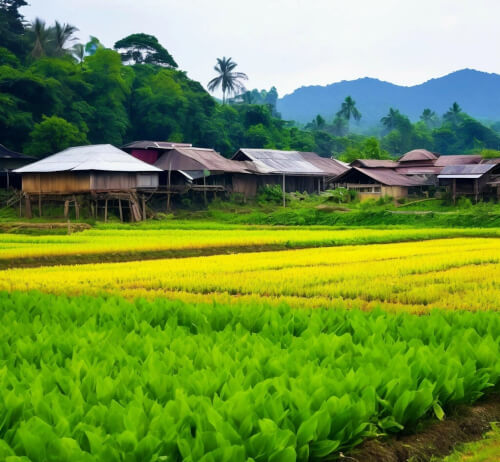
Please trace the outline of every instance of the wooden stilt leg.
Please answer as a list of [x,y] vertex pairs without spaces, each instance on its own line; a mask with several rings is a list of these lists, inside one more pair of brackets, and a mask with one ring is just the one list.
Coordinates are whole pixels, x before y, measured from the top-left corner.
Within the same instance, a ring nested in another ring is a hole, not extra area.
[[143,220],[145,220],[147,219],[146,212],[146,202],[144,196],[142,198],[142,210]]
[[31,199],[29,195],[26,195],[25,198],[25,202],[26,208],[25,212],[26,218],[31,219],[32,217],[31,203]]
[[69,209],[69,201],[67,200],[65,200],[64,205],[64,216],[67,220],[68,219]]
[[107,222],[108,214],[108,199],[105,199],[105,203],[104,216],[104,220],[105,224]]
[[78,220],[80,217],[80,209],[79,204],[77,200],[75,200],[75,218]]
[[39,213],[39,217],[42,217],[42,198],[41,194],[39,194],[38,199],[38,205]]
[[123,215],[122,204],[121,199],[118,199],[119,211],[120,221],[123,222]]

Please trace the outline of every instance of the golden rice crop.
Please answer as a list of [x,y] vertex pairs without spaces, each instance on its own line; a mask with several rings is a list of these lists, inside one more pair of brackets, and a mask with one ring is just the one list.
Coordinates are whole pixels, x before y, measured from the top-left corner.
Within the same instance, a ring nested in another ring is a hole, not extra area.
[[51,293],[92,294],[103,292],[119,293],[128,297],[165,297],[190,301],[202,301],[213,300],[226,303],[232,300],[261,300],[271,304],[284,302],[296,307],[356,307],[367,309],[378,306],[391,310],[404,310],[420,312],[433,308],[481,310],[500,308],[500,238],[457,238],[414,242],[321,248],[176,259],[167,259],[137,262],[16,269],[0,272],[0,289],[13,290],[26,290],[35,289]]
[[333,229],[257,229],[249,227],[244,229],[171,229],[159,230],[137,229],[93,229],[66,236],[37,236],[6,234],[0,234],[0,260],[77,255],[150,252],[170,250],[247,247],[269,245],[281,245],[293,247],[358,244],[382,242],[392,242],[450,237],[481,236],[500,236],[500,229],[394,229],[390,230],[372,229],[349,229],[345,230]]

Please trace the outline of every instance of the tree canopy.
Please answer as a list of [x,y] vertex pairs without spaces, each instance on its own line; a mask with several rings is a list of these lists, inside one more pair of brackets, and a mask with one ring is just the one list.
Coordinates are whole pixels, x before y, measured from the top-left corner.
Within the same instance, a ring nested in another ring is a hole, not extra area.
[[168,67],[177,68],[178,66],[171,54],[164,48],[154,36],[142,33],[137,33],[128,36],[116,42],[114,46],[115,50],[119,51],[123,62],[137,64],[150,64]]

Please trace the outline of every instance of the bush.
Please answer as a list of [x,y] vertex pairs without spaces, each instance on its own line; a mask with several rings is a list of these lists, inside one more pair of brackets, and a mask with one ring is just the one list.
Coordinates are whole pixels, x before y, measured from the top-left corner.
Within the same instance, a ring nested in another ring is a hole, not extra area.
[[267,185],[259,189],[257,197],[257,201],[260,203],[281,203],[283,199],[283,191],[280,185]]

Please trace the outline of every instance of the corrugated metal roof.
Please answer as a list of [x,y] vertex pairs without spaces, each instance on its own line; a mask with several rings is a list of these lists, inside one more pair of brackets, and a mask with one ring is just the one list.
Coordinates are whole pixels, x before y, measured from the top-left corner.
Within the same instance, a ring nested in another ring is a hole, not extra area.
[[130,143],[123,145],[120,149],[159,149],[163,150],[167,149],[171,149],[175,147],[190,147],[193,145],[189,143],[182,143],[163,141],[154,141],[143,140],[139,141],[134,141]]
[[155,165],[163,170],[181,170],[185,171],[206,170],[213,172],[248,173],[247,169],[238,162],[226,158],[222,156],[213,149],[199,148],[187,147],[189,148],[174,148],[162,155]]
[[396,173],[396,172],[390,169],[382,168],[369,168],[351,167],[351,169],[345,172],[336,178],[335,179],[336,182],[341,182],[350,172],[355,171],[359,172],[381,184],[388,186],[405,186],[409,187],[414,186],[420,186],[424,184],[424,180],[421,178],[414,178]]
[[494,164],[471,164],[469,165],[455,165],[444,167],[439,176],[438,174],[438,178],[479,178],[491,170],[498,166]]
[[301,152],[302,157],[309,162],[326,174],[328,175],[335,176],[347,170],[349,167],[348,165],[342,162],[335,159],[330,158],[322,157],[313,152]]
[[427,166],[412,166],[410,167],[399,167],[395,168],[395,172],[402,174],[410,175],[431,174],[435,175],[439,174],[443,167]]
[[396,161],[385,159],[357,159],[351,162],[350,166],[354,167],[369,168],[394,168],[398,165]]
[[17,173],[37,173],[71,171],[88,171],[92,170],[101,171],[128,172],[159,172],[161,170],[140,160],[121,150],[109,144],[93,145],[74,147],[67,149],[21,168],[14,171]]
[[438,158],[435,154],[425,149],[417,149],[410,151],[403,155],[399,160],[399,162],[417,161],[434,160]]
[[440,167],[444,167],[452,165],[479,164],[483,158],[479,155],[441,155],[434,163],[435,166]]
[[32,160],[36,160],[36,158],[34,157],[29,156],[13,151],[10,150],[4,146],[5,145],[0,144],[0,159],[16,159],[28,161]]
[[[286,151],[266,149],[257,149],[242,148],[232,157],[241,161],[247,159],[253,162],[253,171],[262,174],[308,175],[319,176],[326,176],[332,174],[322,169],[321,165],[323,161],[315,159],[316,166],[311,159],[315,156],[320,157],[313,153],[305,153],[297,151]],[[331,163],[329,168],[336,169]]]

